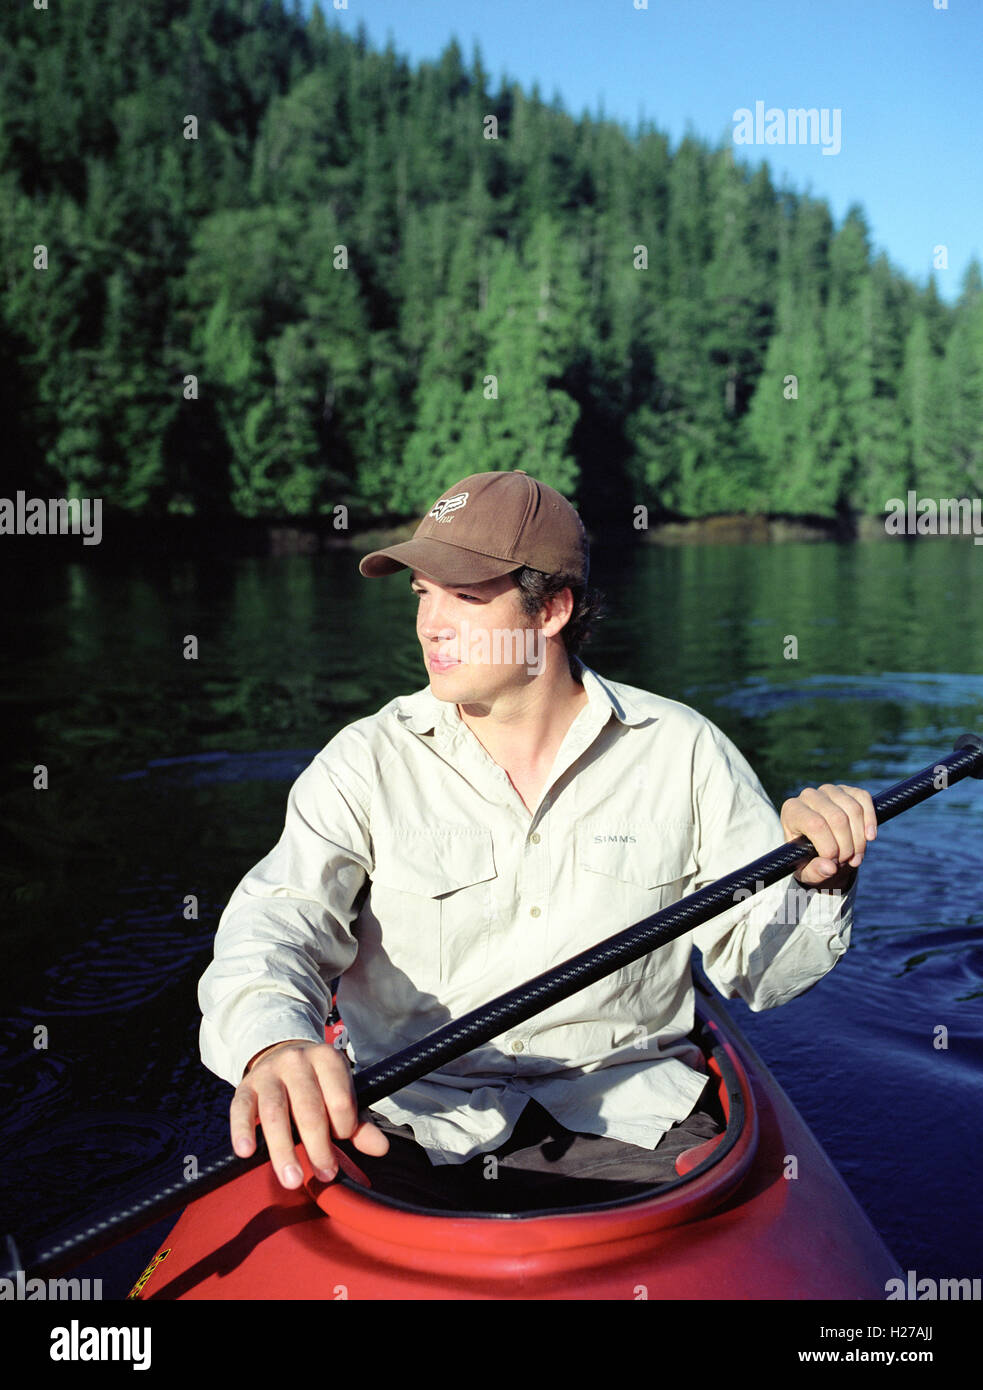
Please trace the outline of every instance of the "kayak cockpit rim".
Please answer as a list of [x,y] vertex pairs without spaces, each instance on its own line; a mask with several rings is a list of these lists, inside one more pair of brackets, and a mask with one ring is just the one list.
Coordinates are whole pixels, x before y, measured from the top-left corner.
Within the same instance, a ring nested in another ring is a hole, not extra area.
[[[618,1211],[673,1194],[692,1184],[723,1162],[741,1138],[749,1122],[748,1108],[745,1102],[745,1088],[727,1048],[715,1038],[710,1021],[703,1017],[698,1003],[701,1027],[694,1030],[695,1039],[709,1062],[712,1058],[719,1069],[720,1079],[716,1084],[725,1104],[726,1127],[711,1152],[689,1171],[668,1182],[658,1183],[629,1197],[624,1196],[603,1202],[546,1206],[522,1211],[483,1211],[437,1208],[389,1196],[356,1181],[340,1171],[337,1178],[321,1190],[341,1187],[358,1195],[362,1200],[405,1213],[436,1218],[518,1222],[550,1217]],[[710,1070],[710,1083],[718,1080]]]

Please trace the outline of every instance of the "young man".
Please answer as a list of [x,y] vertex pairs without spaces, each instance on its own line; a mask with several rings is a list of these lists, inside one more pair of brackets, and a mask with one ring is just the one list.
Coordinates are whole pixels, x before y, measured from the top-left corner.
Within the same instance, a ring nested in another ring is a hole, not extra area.
[[[552,1203],[541,1189],[559,1173],[580,1184],[586,1201],[672,1179],[675,1155],[716,1132],[713,1110],[694,1110],[707,1083],[702,1056],[689,1037],[695,1010],[689,959],[694,940],[716,987],[757,1009],[775,1006],[813,986],[848,947],[857,868],[877,830],[872,798],[860,788],[826,785],[785,801],[780,820],[740,751],[708,720],[681,703],[599,678],[574,654],[589,603],[587,541],[576,510],[554,490],[517,471],[472,475],[445,491],[409,541],[365,556],[359,568],[369,578],[408,570],[419,603],[417,627],[430,686],[342,729],[295,782],[279,844],[238,886],[219,923],[214,958],[201,982],[203,1060],[237,1087],[230,1112],[233,1146],[248,1156],[261,1122],[275,1170],[285,1188],[302,1183],[290,1129],[291,1112],[314,1170],[326,1182],[338,1173],[337,1142],[348,1140],[373,1184],[398,1196],[466,1207],[478,1206],[485,1157],[494,1153],[509,1186],[484,1184],[495,1209]],[[820,856],[783,881],[376,1105],[366,1116],[356,1114],[348,1059],[368,1066],[465,1012],[801,834],[809,835]],[[323,1041],[332,980],[339,977],[338,1004],[349,1035],[348,1055]]]

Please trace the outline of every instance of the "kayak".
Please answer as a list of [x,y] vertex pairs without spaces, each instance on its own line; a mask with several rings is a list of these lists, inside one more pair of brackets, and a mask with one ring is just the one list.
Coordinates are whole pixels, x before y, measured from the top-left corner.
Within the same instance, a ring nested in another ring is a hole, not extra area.
[[301,1146],[304,1186],[288,1192],[279,1185],[267,1161],[189,1205],[128,1296],[143,1300],[446,1300],[692,1300],[883,1299],[899,1267],[783,1090],[723,1006],[697,985],[697,1038],[726,1121],[725,1131],[676,1159],[677,1179],[627,1200],[515,1213],[459,1213],[414,1206],[373,1192],[358,1169],[344,1161],[337,1180],[325,1185],[315,1178]]
[[[321,1184],[298,1146],[305,1182],[288,1192],[261,1159],[225,1179],[229,1155],[219,1161],[129,1294],[136,1299],[644,1300],[884,1300],[902,1271],[769,1069],[714,995],[697,979],[695,1033],[726,1127],[722,1133],[677,1156],[675,1181],[591,1206],[557,1205],[542,1210],[462,1212],[414,1206],[372,1190],[356,1166],[345,1160],[335,1181]],[[362,1105],[391,1094],[588,984],[676,939],[744,896],[784,878],[817,850],[801,836],[440,1028],[411,1047],[356,1074],[356,1093]],[[983,736],[963,733],[951,752],[873,797],[878,826],[968,776],[983,778]],[[53,1258],[85,1243],[85,1235],[55,1244]],[[139,1218],[156,1209],[153,1199],[130,1206]],[[98,1227],[125,1229],[130,1210]]]

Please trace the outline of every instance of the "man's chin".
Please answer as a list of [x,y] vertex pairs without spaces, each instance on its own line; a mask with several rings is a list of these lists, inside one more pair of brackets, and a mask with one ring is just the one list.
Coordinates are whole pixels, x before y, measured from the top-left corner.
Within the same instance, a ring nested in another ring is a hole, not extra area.
[[431,692],[436,698],[456,703],[461,698],[461,692],[467,688],[468,683],[465,676],[465,668],[459,663],[443,670],[428,668],[428,672]]
[[481,679],[482,672],[476,672],[467,665],[462,663],[443,671],[429,670],[430,686],[431,693],[439,700],[460,705],[472,705],[483,706],[494,696],[493,681]]

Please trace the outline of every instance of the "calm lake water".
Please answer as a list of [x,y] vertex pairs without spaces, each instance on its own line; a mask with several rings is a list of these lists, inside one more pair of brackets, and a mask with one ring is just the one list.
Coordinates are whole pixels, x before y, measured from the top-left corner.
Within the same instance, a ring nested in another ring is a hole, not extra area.
[[[78,548],[75,561],[4,573],[9,658],[3,688],[9,784],[1,802],[4,972],[0,984],[1,1079],[5,1092],[0,1220],[26,1242],[110,1201],[121,1188],[175,1180],[187,1155],[205,1153],[226,1135],[229,1089],[198,1061],[196,983],[209,958],[217,918],[237,879],[277,841],[290,781],[341,726],[427,683],[413,629],[414,607],[405,578],[367,582],[356,573],[357,552],[281,558],[213,558],[118,562]],[[689,703],[714,720],[746,754],[776,804],[808,785],[835,780],[880,790],[950,751],[956,735],[983,727],[983,549],[955,540],[647,548],[594,555],[594,576],[611,609],[585,659],[602,674]],[[979,1149],[983,1083],[983,784],[970,778],[885,826],[863,867],[852,950],[810,994],[766,1015],[730,1006],[799,1107],[901,1264],[925,1277],[968,1277],[983,1274]],[[32,789],[33,767],[48,767],[48,790]],[[121,1277],[123,1292],[142,1267],[137,1253]],[[186,635],[198,637],[198,660],[183,659]],[[187,894],[198,898],[198,920],[183,916]],[[785,659],[786,636],[798,638],[798,659]],[[933,1046],[939,1024],[948,1031],[947,1048]]]

